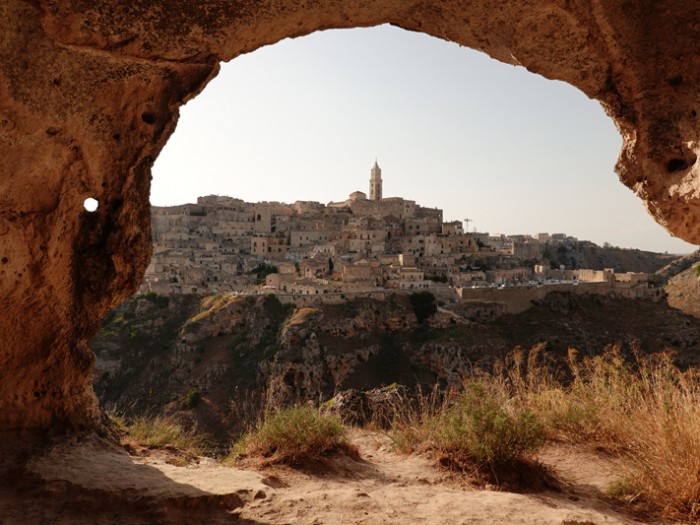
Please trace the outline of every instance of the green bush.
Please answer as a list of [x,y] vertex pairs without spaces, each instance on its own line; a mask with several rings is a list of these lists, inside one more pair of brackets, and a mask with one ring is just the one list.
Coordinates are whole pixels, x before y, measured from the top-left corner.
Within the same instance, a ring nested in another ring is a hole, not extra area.
[[436,436],[438,447],[447,453],[454,456],[458,464],[462,459],[472,462],[494,466],[503,466],[511,463],[534,451],[544,443],[544,435],[543,428],[533,413],[529,411],[514,413],[506,409],[506,400],[488,391],[484,383],[475,382],[468,384],[456,406],[448,411]]
[[255,267],[250,273],[256,275],[256,282],[260,285],[265,284],[267,276],[271,274],[278,273],[278,268],[274,265],[262,263]]
[[150,291],[142,295],[143,298],[151,302],[160,308],[167,308],[170,300],[169,297],[156,292]]
[[192,409],[197,407],[201,401],[202,396],[199,390],[195,388],[191,388],[188,392],[185,398],[185,407]]
[[465,386],[465,390],[454,399],[448,399],[439,405],[421,402],[418,413],[395,423],[393,431],[394,442],[400,450],[407,452],[421,448],[434,451],[442,464],[458,470],[475,470],[487,473],[510,466],[525,459],[543,444],[545,435],[542,426],[532,412],[511,407],[502,390],[482,381],[472,381]]
[[346,440],[344,428],[340,420],[333,416],[320,413],[318,409],[310,406],[300,406],[267,413],[254,429],[246,434],[234,444],[229,459],[234,461],[246,457],[259,457],[267,464],[280,463],[298,465],[310,460],[316,460],[331,453],[341,450],[352,450]]

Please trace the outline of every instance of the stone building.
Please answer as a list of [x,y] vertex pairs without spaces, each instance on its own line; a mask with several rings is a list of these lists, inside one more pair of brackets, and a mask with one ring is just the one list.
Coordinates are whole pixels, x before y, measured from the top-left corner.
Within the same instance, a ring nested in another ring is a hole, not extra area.
[[373,201],[382,201],[382,185],[381,170],[378,165],[377,161],[375,159],[375,163],[371,170],[370,185],[369,199]]
[[[495,252],[488,244],[489,234],[464,232],[461,221],[443,222],[443,210],[418,205],[414,200],[383,196],[382,170],[376,161],[371,170],[369,195],[361,191],[354,192],[343,202],[323,204],[311,201],[297,201],[293,204],[274,202],[249,203],[227,196],[210,195],[198,198],[196,203],[164,208],[153,207],[153,260],[146,273],[143,289],[171,292],[203,293],[254,286],[256,279],[252,270],[262,264],[277,266],[284,277],[270,277],[267,285],[276,290],[293,290],[295,281],[305,279],[304,290],[309,290],[314,280],[327,279],[346,290],[351,286],[358,290],[371,291],[383,287],[408,290],[434,288],[435,282],[425,279],[425,273],[447,277],[446,285],[477,281],[472,277],[464,278],[459,275],[473,268],[477,259],[491,268],[496,264],[503,269],[519,267],[519,263],[512,254],[515,250]],[[522,236],[517,244],[530,244],[523,251],[529,256],[540,254],[542,244],[531,236]],[[501,236],[497,240],[505,246],[514,246],[514,237]],[[564,234],[542,234],[538,237],[550,241]],[[322,293],[332,293],[322,282],[317,289]],[[510,275],[499,280],[509,282],[516,280]]]

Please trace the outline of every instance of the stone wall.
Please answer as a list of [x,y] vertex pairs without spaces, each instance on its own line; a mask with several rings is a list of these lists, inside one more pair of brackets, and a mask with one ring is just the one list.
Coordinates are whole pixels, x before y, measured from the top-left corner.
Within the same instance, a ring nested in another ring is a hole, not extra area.
[[284,304],[293,304],[298,307],[306,306],[311,307],[323,304],[341,304],[351,300],[360,299],[364,298],[384,301],[391,292],[379,291],[372,292],[356,292],[332,293],[315,295],[297,294],[275,293],[275,296]]

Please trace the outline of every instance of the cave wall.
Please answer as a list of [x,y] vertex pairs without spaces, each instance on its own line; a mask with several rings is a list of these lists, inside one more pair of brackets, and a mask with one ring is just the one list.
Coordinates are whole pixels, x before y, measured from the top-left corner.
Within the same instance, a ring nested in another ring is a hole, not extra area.
[[[0,308],[0,429],[53,429],[58,431],[94,427],[99,417],[90,385],[93,357],[86,344],[108,311],[136,290],[150,257],[149,196],[151,165],[176,125],[179,106],[201,91],[218,70],[218,64],[277,41],[327,28],[348,28],[389,23],[478,49],[497,59],[573,85],[602,104],[619,129],[624,141],[616,169],[621,181],[637,193],[660,224],[689,242],[700,243],[700,186],[697,160],[700,58],[700,4],[694,0],[473,0],[468,2],[456,0],[198,0],[3,0],[0,9]],[[91,214],[82,207],[87,196],[99,200],[99,208]]]

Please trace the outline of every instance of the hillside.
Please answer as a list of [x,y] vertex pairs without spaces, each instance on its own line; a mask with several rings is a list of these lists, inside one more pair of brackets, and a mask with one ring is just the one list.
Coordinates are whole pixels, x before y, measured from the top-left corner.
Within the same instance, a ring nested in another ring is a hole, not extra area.
[[669,279],[664,288],[668,296],[667,300],[669,305],[685,312],[695,317],[700,318],[700,281],[693,267],[690,267]]
[[633,249],[615,247],[608,245],[601,246],[589,241],[567,241],[550,246],[545,249],[545,256],[556,266],[563,265],[568,268],[586,268],[596,270],[602,270],[606,268],[613,268],[617,273],[632,272],[654,273],[673,261],[677,260],[679,256]]
[[351,388],[362,390],[394,383],[409,385],[458,384],[477,367],[489,370],[516,347],[535,347],[555,361],[564,357],[570,347],[585,355],[599,354],[607,345],[620,344],[624,353],[636,348],[647,353],[673,349],[681,366],[699,362],[700,321],[662,303],[606,297],[575,297],[568,294],[553,294],[528,311],[486,323],[469,322],[460,315],[458,306],[451,311],[442,310],[420,325],[407,296],[393,296],[384,302],[367,299],[316,308],[298,308],[282,304],[273,296],[241,296],[223,294],[202,298],[194,296],[139,296],[119,306],[91,344],[97,356],[95,389],[103,404],[125,413],[165,413],[185,424],[225,440],[239,432],[241,423],[255,413],[263,399],[282,403],[303,400],[324,401],[339,390]]
[[656,271],[657,282],[664,283],[670,279],[700,262],[700,250],[696,250],[696,251],[676,259],[675,259],[662,268]]

